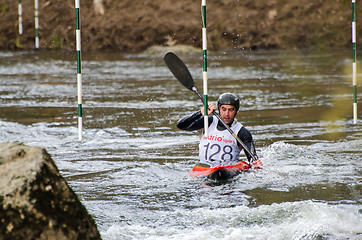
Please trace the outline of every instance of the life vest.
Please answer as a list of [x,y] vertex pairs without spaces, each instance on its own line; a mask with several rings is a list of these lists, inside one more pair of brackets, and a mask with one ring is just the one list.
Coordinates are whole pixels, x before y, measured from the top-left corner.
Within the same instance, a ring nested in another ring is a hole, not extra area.
[[[231,135],[227,129],[220,131],[217,129],[218,119],[213,115],[213,120],[211,124],[208,129],[209,136],[207,138],[204,134],[202,137],[199,144],[199,155],[200,163],[206,164],[212,167],[229,165],[235,163],[239,161],[240,149],[237,144],[236,139]],[[238,122],[235,119],[234,122],[230,128],[233,132],[237,134],[243,126],[243,125]]]

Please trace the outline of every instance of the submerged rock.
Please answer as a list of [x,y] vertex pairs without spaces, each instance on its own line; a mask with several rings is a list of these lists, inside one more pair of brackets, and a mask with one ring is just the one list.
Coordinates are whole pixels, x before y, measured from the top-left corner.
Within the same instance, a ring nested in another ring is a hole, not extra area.
[[0,239],[92,239],[101,239],[94,221],[65,180],[60,174],[50,155],[43,149],[36,147],[32,147],[17,143],[0,143]]

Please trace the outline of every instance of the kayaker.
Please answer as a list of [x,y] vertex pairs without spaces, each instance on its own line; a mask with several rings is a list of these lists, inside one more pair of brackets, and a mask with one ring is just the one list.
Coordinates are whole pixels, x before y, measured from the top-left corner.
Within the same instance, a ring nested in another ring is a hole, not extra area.
[[[239,157],[242,147],[219,120],[211,113],[217,109],[211,104],[209,104],[208,117],[209,126],[208,131],[209,135],[207,138],[203,133],[199,145],[199,157],[201,165],[210,167],[223,166],[233,164],[239,161]],[[255,150],[251,133],[240,123],[235,118],[239,109],[239,100],[237,96],[231,93],[224,93],[219,96],[217,104],[220,116],[225,122],[247,147],[257,160],[252,162],[251,165],[256,168],[263,166],[260,160],[259,160]],[[177,127],[182,130],[192,131],[195,130],[203,130],[204,126],[204,107],[200,110],[179,120],[177,124]],[[248,160],[251,161],[251,156],[244,150]]]

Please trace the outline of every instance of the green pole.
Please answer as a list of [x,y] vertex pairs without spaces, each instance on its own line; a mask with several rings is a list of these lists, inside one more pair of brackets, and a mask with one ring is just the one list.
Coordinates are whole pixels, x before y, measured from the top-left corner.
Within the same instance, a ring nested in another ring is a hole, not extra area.
[[357,122],[357,75],[356,56],[356,27],[355,8],[355,0],[352,0],[352,41],[353,55],[352,72],[353,92],[353,123],[356,124]]
[[34,1],[35,13],[35,48],[38,49],[39,47],[39,27],[38,10],[38,0],[36,0]]
[[22,1],[20,0],[18,2],[18,25],[19,33],[21,36],[23,32],[22,19]]
[[202,16],[202,38],[203,58],[203,89],[204,109],[204,129],[205,135],[207,138],[208,134],[208,97],[207,80],[208,82],[207,73],[207,44],[206,23],[206,0],[202,0],[201,8]]
[[79,11],[80,4],[80,0],[75,0],[76,23],[76,43],[77,63],[77,79],[78,99],[78,135],[80,142],[82,139],[82,83],[81,62],[81,42],[80,21],[80,9]]

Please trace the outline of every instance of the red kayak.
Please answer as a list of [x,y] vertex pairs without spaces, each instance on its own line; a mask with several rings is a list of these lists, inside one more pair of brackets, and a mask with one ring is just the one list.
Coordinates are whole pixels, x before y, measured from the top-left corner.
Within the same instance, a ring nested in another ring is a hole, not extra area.
[[262,165],[260,161],[261,160],[259,160],[254,163],[254,162],[250,164],[244,161],[241,161],[231,165],[223,166],[219,166],[211,168],[206,166],[201,165],[197,165],[189,172],[189,176],[191,177],[195,177],[206,176],[211,179],[214,180],[227,180],[243,172],[249,171],[251,169],[256,169],[261,167]]

